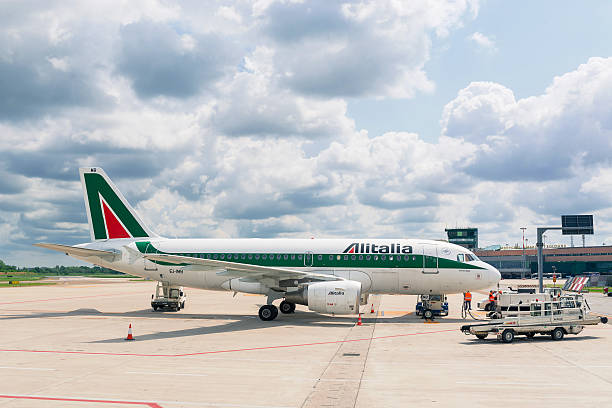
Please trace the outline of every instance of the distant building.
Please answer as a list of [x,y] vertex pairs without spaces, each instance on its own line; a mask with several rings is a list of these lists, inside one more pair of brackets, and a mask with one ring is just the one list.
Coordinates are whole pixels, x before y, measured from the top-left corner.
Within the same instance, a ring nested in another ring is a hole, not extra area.
[[[549,274],[555,272],[564,276],[573,276],[591,272],[595,273],[608,274],[612,273],[612,246],[596,246],[592,247],[578,247],[544,248],[544,273]],[[525,249],[525,257],[522,249],[504,249],[495,250],[474,250],[475,254],[482,260],[497,268],[504,278],[528,278],[533,274],[537,273],[537,262],[536,249],[532,248]]]
[[447,234],[448,242],[462,246],[468,249],[473,249],[478,248],[478,228],[456,228],[454,229],[445,229]]

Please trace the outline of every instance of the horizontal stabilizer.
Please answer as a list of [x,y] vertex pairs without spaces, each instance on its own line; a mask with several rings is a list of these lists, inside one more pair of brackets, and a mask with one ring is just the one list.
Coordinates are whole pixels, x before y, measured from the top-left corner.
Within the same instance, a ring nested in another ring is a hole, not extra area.
[[63,252],[67,255],[71,255],[81,257],[98,257],[108,261],[113,261],[116,256],[120,255],[118,252],[112,251],[97,250],[77,247],[63,245],[59,244],[43,243],[36,243],[32,245],[39,247],[53,250]]

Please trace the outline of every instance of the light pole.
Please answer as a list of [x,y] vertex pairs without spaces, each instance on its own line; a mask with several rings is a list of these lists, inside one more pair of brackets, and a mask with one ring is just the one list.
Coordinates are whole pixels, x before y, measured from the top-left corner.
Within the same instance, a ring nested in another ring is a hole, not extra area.
[[526,261],[525,254],[525,233],[526,227],[521,227],[522,233],[522,264],[521,279],[525,278]]

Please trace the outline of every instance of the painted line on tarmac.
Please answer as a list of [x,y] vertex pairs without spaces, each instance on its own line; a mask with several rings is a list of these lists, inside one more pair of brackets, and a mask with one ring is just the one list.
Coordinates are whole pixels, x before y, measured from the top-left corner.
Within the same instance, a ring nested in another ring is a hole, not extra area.
[[[567,386],[570,384],[564,383],[551,383],[529,382],[492,382],[487,380],[485,385],[507,385],[518,386],[516,385],[525,386],[535,386],[539,387],[554,386]],[[482,382],[466,381],[456,381],[456,384],[482,386]]]
[[42,302],[56,301],[65,300],[82,299],[100,297],[121,296],[123,295],[134,294],[134,292],[127,292],[125,293],[102,294],[98,295],[81,296],[69,297],[60,298],[42,299],[28,300],[24,301],[8,302],[0,302],[0,305],[21,304],[25,303]]
[[164,408],[156,402],[136,401],[107,400],[99,399],[76,398],[54,397],[46,396],[24,395],[0,395],[0,398],[11,399],[19,399],[38,400],[51,401],[74,402],[99,403],[105,404],[134,405],[142,405],[147,406],[151,408]]
[[296,344],[257,347],[236,349],[220,350],[216,350],[192,353],[170,354],[152,354],[130,353],[97,352],[75,351],[49,350],[13,349],[0,349],[0,352],[22,352],[33,353],[91,355],[112,356],[156,357],[186,357],[206,355],[239,352],[265,350],[302,347],[356,342],[396,338],[412,336],[443,333],[446,332],[457,331],[457,329],[448,329],[432,331],[411,333],[363,338],[343,340],[319,342]]
[[54,368],[46,368],[26,367],[14,367],[4,366],[0,366],[0,369],[20,370],[24,370],[43,371],[58,371]]
[[175,376],[190,376],[203,377],[207,377],[210,375],[208,374],[203,374],[181,373],[177,373],[161,372],[139,371],[129,371],[125,373],[127,374],[131,374],[150,375],[154,375]]
[[121,405],[137,405],[146,406],[152,408],[164,408],[159,404],[170,405],[177,405],[184,406],[186,405],[200,407],[214,407],[237,408],[291,408],[286,406],[274,406],[250,405],[226,403],[200,402],[178,401],[164,401],[164,400],[153,402],[142,400],[121,400],[103,399],[80,397],[67,397],[17,394],[13,395],[0,395],[0,398],[11,399],[22,399],[35,400],[52,401],[75,402],[110,404]]

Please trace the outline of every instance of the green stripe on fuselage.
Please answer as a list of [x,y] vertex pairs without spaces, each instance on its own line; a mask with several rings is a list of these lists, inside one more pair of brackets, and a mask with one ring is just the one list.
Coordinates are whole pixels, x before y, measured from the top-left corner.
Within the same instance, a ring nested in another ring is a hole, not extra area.
[[[437,264],[437,269],[469,269],[480,270],[485,268],[444,258],[414,254],[397,255],[393,254],[319,254],[313,253],[311,267],[322,268],[417,268],[435,269]],[[150,253],[184,256],[262,266],[290,268],[305,267],[304,253],[251,252],[247,253],[237,252],[189,252],[173,253],[160,251],[147,241],[135,243],[141,253]],[[152,261],[161,265],[166,263]],[[422,263],[425,256],[425,265]]]

